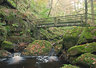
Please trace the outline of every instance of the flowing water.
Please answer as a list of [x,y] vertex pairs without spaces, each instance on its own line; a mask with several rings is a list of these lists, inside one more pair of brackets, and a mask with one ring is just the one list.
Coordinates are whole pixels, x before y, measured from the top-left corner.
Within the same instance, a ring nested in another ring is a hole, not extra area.
[[4,58],[0,59],[0,68],[59,68],[63,65],[62,64],[59,60],[58,57],[54,56],[22,56],[24,57],[20,56],[20,53],[15,53],[9,58]]

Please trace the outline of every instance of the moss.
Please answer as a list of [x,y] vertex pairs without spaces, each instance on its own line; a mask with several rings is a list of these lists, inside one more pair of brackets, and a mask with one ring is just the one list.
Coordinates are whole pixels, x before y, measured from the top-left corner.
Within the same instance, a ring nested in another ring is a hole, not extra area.
[[14,7],[16,7],[16,0],[6,0]]
[[74,46],[69,49],[68,48],[68,52],[70,56],[73,56],[84,53],[91,53],[96,52],[96,42],[92,42],[94,43],[86,43],[88,44]]
[[9,54],[12,54],[8,52],[9,51],[4,50],[0,50],[0,57],[8,57]]
[[67,32],[64,33],[63,40],[63,45],[65,49],[68,49],[73,46],[77,44],[78,44],[79,37],[82,32],[82,29],[84,28],[80,27],[73,27],[71,28],[65,31]]
[[96,39],[96,27],[88,27],[84,28],[84,29],[81,35],[80,36],[78,43],[79,44],[81,44],[85,42],[89,42],[95,39]]
[[24,36],[20,35],[22,36],[9,36],[8,35],[7,40],[12,42],[15,43],[25,42],[28,43],[33,41],[35,39],[28,36]]
[[83,54],[76,59],[75,63],[78,64],[82,64],[80,65],[84,64],[82,65],[87,65],[93,68],[95,68],[96,66],[96,55],[90,54],[91,53],[87,53]]
[[28,23],[25,21],[21,19],[23,18],[21,13],[18,13],[20,12],[13,9],[10,9],[3,7],[0,9],[0,16],[2,17],[2,21],[6,21],[5,24],[6,27],[8,27],[7,31],[8,29],[8,35],[14,36],[15,34],[15,36],[19,35],[19,36],[27,33],[28,28],[29,30]]
[[52,44],[51,46],[50,42],[43,40],[35,40],[35,41],[28,45],[28,47],[23,51],[26,51],[22,53],[25,55],[48,55],[52,47]]
[[2,41],[1,47],[4,49],[13,49],[14,48],[13,43],[8,41],[4,41],[3,43]]
[[4,41],[6,38],[7,32],[5,28],[6,27],[0,26],[0,43]]
[[69,64],[64,64],[64,66],[60,68],[75,68],[79,68],[79,67]]
[[66,31],[63,37],[63,45],[65,49],[68,49],[73,46],[79,44],[91,42],[95,40],[96,38],[96,27],[72,27],[72,28]]

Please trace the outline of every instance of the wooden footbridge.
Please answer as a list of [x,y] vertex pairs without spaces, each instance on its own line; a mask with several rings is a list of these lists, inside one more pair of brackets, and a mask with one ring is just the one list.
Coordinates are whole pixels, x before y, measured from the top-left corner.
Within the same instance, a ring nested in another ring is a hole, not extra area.
[[85,24],[84,18],[84,14],[79,14],[77,15],[69,15],[56,17],[52,17],[39,19],[36,20],[36,25],[38,28],[49,27],[59,27],[72,26],[84,26]]
[[[92,22],[93,24],[95,19],[96,20],[95,18],[94,20],[94,15],[93,4],[93,0],[91,0],[91,14],[88,13],[88,1],[87,0],[83,0],[85,1],[85,5],[84,12],[81,13],[83,14],[79,13],[81,14],[77,13],[76,15],[68,15],[55,17],[51,17],[38,19],[35,19],[36,29],[35,27],[36,32],[34,32],[35,34],[34,33],[35,37],[36,37],[40,36],[38,35],[39,33],[39,29],[42,28],[56,27],[60,27],[73,26],[86,26],[84,27],[88,26],[87,22],[88,24],[88,19],[92,20]],[[93,18],[88,18],[88,17],[92,17]],[[38,38],[37,37],[37,39],[38,39]]]
[[88,2],[88,0],[84,0],[85,6],[84,5],[84,9],[85,7],[84,12],[82,12],[84,10],[80,11],[83,13],[82,14],[79,14],[79,12],[75,15],[67,15],[63,16],[53,17],[46,18],[36,19],[36,23],[35,21],[36,25],[37,28],[50,27],[59,27],[72,26],[86,26],[88,19],[89,16],[87,15],[89,15],[88,10],[88,6],[89,1],[92,3],[91,4],[91,12],[92,22],[94,22],[94,13],[93,0],[90,0],[92,1],[89,0]]

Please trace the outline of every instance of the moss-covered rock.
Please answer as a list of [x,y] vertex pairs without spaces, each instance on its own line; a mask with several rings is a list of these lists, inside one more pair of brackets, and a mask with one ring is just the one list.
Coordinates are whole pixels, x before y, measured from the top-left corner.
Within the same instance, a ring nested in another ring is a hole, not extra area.
[[75,64],[83,65],[88,66],[91,68],[95,68],[96,66],[96,55],[90,54],[91,53],[86,53],[84,54],[83,54],[80,56],[75,60]]
[[0,50],[0,57],[8,57],[11,53],[5,50]]
[[82,32],[83,28],[81,27],[74,27],[70,28],[68,31],[67,29],[63,37],[63,45],[65,49],[68,49],[73,46],[76,45],[79,39],[80,35]]
[[12,42],[7,41],[3,41],[1,45],[2,48],[5,49],[13,49],[14,47]]
[[96,40],[96,27],[88,27],[84,28],[84,29],[81,35],[80,36],[78,43],[79,44],[85,43],[88,42],[92,42],[95,38]]
[[74,27],[66,31],[63,37],[64,38],[63,41],[63,45],[65,49],[69,49],[71,47],[75,45],[84,43],[93,42],[96,38],[96,27]]
[[51,46],[50,42],[43,40],[35,40],[35,41],[28,45],[28,46],[24,51],[23,53],[22,51],[22,54],[27,55],[48,55],[52,47],[52,44]]
[[6,38],[7,32],[5,28],[6,27],[0,26],[0,45]]
[[64,66],[60,68],[75,68],[79,68],[79,67],[69,64],[64,64]]
[[63,35],[66,29],[66,28],[61,27],[63,28],[59,27],[59,28],[54,27],[50,27],[52,28],[44,29],[40,29],[40,39],[44,40],[45,39],[51,42],[53,45],[56,52],[57,54],[59,52],[62,47]]
[[74,46],[69,49],[68,50],[69,55],[72,56],[78,55],[84,53],[91,53],[96,52],[96,42],[92,42],[94,43],[86,43],[88,44]]

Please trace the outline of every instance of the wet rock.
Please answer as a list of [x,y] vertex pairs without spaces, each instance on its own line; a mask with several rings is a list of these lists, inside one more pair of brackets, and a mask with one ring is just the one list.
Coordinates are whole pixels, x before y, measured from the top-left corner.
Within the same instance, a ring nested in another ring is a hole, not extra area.
[[70,64],[64,64],[64,66],[60,68],[81,68]]
[[7,56],[11,55],[11,53],[5,50],[0,50],[0,57],[9,57]]
[[92,42],[94,43],[86,43],[88,44],[74,46],[69,49],[68,48],[68,52],[70,56],[74,56],[79,55],[85,53],[91,53],[96,52],[96,42]]
[[31,43],[26,47],[22,53],[24,55],[48,55],[52,47],[52,44],[51,46],[50,42],[43,40],[35,40],[35,41]]

